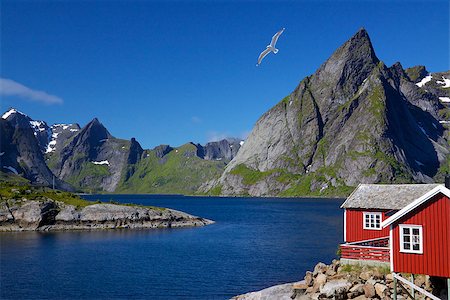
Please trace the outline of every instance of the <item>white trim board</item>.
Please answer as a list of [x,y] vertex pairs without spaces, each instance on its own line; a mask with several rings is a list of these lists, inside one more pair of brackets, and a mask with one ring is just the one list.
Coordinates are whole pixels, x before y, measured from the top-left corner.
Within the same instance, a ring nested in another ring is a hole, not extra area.
[[413,283],[405,279],[396,273],[392,273],[393,277],[397,279],[403,283],[418,291],[428,297],[434,300],[442,300],[423,289],[419,287]]
[[421,205],[439,193],[441,193],[450,198],[450,190],[444,186],[440,185],[431,190],[408,205],[393,215],[389,218],[382,222],[381,226],[384,228],[390,225],[408,213]]

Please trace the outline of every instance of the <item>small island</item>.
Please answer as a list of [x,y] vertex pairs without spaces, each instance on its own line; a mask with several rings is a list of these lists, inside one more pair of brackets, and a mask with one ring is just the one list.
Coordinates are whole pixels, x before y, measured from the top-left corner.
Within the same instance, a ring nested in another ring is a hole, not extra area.
[[39,187],[28,185],[22,185],[3,183],[0,186],[0,232],[13,231],[40,231],[73,230],[117,229],[132,228],[136,229],[155,228],[167,228],[201,226],[215,223],[210,220],[190,215],[186,213],[166,208],[125,204],[96,202],[87,201],[72,193],[53,190],[46,187]]

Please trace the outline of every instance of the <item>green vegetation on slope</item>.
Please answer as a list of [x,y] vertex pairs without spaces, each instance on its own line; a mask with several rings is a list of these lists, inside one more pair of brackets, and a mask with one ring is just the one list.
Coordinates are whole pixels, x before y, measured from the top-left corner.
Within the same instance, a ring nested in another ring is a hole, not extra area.
[[125,193],[130,192],[134,193],[189,194],[195,194],[202,183],[219,177],[225,168],[225,163],[221,161],[212,161],[204,160],[196,156],[197,148],[192,144],[186,144],[173,150],[161,158],[157,157],[155,151],[147,151],[144,158],[138,164],[130,166],[124,173],[115,193]]
[[131,203],[121,203],[113,201],[106,202],[96,201],[96,202],[84,200],[79,196],[69,192],[65,192],[44,187],[33,186],[27,183],[17,183],[2,181],[0,181],[0,201],[11,199],[20,200],[24,199],[42,201],[49,199],[67,204],[75,206],[77,209],[81,209],[87,206],[97,204],[113,204],[127,206],[141,207],[159,210],[165,210],[165,208],[150,206],[139,205]]
[[241,176],[243,179],[243,183],[246,185],[252,185],[262,180],[271,174],[275,172],[275,170],[267,171],[263,172],[249,168],[244,164],[240,164],[237,166],[232,170],[231,170],[230,174]]
[[91,192],[100,192],[102,188],[101,187],[102,179],[110,175],[110,173],[107,165],[100,165],[89,162],[82,162],[79,172],[74,174],[65,180],[76,188],[83,190],[88,190]]
[[49,188],[45,187],[40,187],[32,186],[28,184],[24,183],[20,184],[2,181],[0,184],[0,198],[3,200],[10,199],[14,199],[19,200],[23,198],[30,200],[44,200],[48,198],[53,200],[62,202],[66,204],[73,205],[79,208],[85,207],[89,205],[95,204],[96,203],[85,200],[81,198],[77,195],[69,192],[64,192],[57,190],[53,190]]

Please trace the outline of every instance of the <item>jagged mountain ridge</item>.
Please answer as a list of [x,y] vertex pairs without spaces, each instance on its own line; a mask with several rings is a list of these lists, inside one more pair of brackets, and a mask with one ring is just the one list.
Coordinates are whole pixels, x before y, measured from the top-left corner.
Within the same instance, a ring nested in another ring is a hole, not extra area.
[[[448,132],[445,127],[448,110],[439,99],[450,92],[438,85],[439,94],[425,86],[417,85],[428,72],[420,68],[404,70],[399,62],[388,69],[377,57],[367,32],[363,28],[334,52],[328,60],[312,75],[304,79],[292,93],[263,115],[258,121],[238,154],[229,164],[219,180],[206,186],[205,190],[212,187],[214,191],[226,195],[248,194],[253,196],[346,194],[359,183],[388,182],[430,182],[441,176],[449,157]],[[450,74],[446,72],[438,75],[448,78]]]
[[[2,117],[2,126],[11,131],[20,127],[25,129],[27,143],[34,145],[27,150],[35,159],[28,164],[48,168],[39,172],[45,174],[44,178],[56,178],[60,188],[89,192],[114,192],[118,191],[154,193],[194,193],[203,182],[211,178],[217,178],[223,171],[227,162],[233,158],[240,146],[241,141],[234,139],[211,142],[204,146],[198,144],[190,143],[176,148],[166,145],[161,145],[151,150],[144,150],[134,138],[130,140],[119,139],[112,136],[96,117],[81,129],[78,124],[56,124],[49,127],[44,121],[36,121],[24,114],[14,109],[10,109]],[[43,180],[34,173],[24,172],[16,162],[5,166],[2,171],[10,173],[18,173],[33,182],[45,185],[50,185],[49,180]],[[18,152],[16,145],[23,144],[24,134],[14,140],[2,138],[3,145],[12,145],[12,147],[1,147],[6,157],[10,158],[1,162],[14,162],[18,156],[13,154]],[[152,157],[158,158],[158,164],[149,166],[149,162]],[[181,160],[174,153],[180,152]],[[179,181],[174,185],[169,181]],[[152,182],[156,178],[159,184]],[[189,174],[195,172],[195,177]]]
[[6,119],[0,118],[0,161],[1,171],[5,173],[11,173],[22,176],[26,178],[37,185],[50,186],[55,185],[56,188],[67,190],[72,190],[72,187],[68,184],[55,177],[47,165],[44,157],[42,153],[39,137],[31,127],[27,116],[23,114],[8,115]]

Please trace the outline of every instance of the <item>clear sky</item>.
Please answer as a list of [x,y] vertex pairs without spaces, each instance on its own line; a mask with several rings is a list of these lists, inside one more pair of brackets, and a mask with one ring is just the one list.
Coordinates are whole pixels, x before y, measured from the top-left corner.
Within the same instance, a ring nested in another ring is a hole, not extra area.
[[[389,66],[399,60],[404,67],[424,64],[430,72],[449,70],[449,1],[363,1],[245,1],[1,1],[1,77],[8,80],[17,96],[0,92],[2,112],[13,106],[37,120],[42,119],[50,124],[75,122],[83,126],[96,116],[114,136],[127,139],[135,137],[145,149],[161,144],[180,145],[190,141],[203,143],[226,136],[241,137],[247,135],[259,117],[284,97],[293,91],[302,78],[313,73],[335,50],[361,27],[367,28],[378,57]],[[280,53],[267,56],[260,67],[255,66],[258,55],[270,41],[272,35],[282,27],[286,28],[277,45]]]

